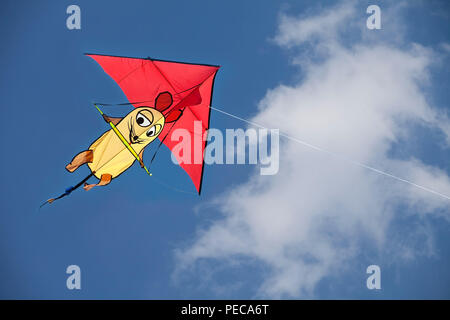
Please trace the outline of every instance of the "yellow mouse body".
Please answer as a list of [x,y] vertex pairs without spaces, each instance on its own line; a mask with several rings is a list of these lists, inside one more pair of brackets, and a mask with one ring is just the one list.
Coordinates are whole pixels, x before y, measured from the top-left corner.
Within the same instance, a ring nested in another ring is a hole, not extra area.
[[[93,161],[87,164],[96,177],[100,179],[103,174],[110,174],[114,179],[130,167],[136,159],[132,153],[126,148],[115,132],[111,129],[106,132],[88,147],[93,153]],[[158,137],[163,128],[165,123],[163,114],[156,109],[145,107],[135,109],[118,122],[114,123],[116,127],[136,153],[140,155],[141,161],[144,148]],[[105,116],[107,121],[112,119]]]
[[[172,111],[165,117],[162,112],[172,105],[173,100],[170,92],[164,92],[159,94],[155,101],[155,108],[143,106],[134,109],[122,118],[115,118],[103,115],[104,120],[109,123],[118,130],[119,134],[138,156],[141,167],[144,167],[143,158],[143,154],[145,147],[157,138],[164,128],[165,123],[176,121],[181,116],[182,111],[178,109]],[[97,184],[85,184],[83,189],[88,190],[95,186],[104,186],[110,183],[112,179],[117,177],[129,168],[136,161],[136,156],[132,153],[113,129],[110,129],[91,144],[88,149],[77,154],[66,167],[69,172],[73,172],[83,164],[87,164],[93,175],[100,180]]]

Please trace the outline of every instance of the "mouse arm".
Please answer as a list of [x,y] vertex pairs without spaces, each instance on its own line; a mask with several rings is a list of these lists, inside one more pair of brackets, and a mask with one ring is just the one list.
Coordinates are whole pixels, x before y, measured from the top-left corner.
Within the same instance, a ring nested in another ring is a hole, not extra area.
[[139,154],[139,161],[142,168],[144,167],[143,157],[144,149],[142,149]]
[[123,118],[110,117],[104,114],[102,114],[102,116],[105,121],[105,122],[110,123],[110,122],[114,124],[115,125],[117,125]]

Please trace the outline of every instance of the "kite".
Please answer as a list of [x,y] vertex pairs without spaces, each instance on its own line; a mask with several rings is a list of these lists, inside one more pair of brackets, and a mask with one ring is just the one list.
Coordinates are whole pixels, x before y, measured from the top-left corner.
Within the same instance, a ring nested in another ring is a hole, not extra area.
[[[66,167],[69,172],[73,172],[85,163],[91,172],[87,177],[74,186],[70,186],[58,197],[47,200],[41,206],[66,196],[82,185],[85,190],[89,190],[96,186],[106,186],[137,161],[147,174],[152,175],[144,164],[143,155],[145,147],[158,138],[160,142],[158,149],[163,144],[172,151],[178,142],[165,138],[175,129],[185,129],[193,136],[195,122],[201,122],[201,133],[203,138],[209,127],[210,110],[215,76],[220,66],[203,64],[197,64],[148,58],[139,58],[94,54],[85,54],[97,62],[103,69],[121,88],[129,102],[121,105],[131,105],[135,108],[122,118],[116,118],[105,115],[98,105],[106,104],[94,104],[104,119],[109,125],[110,129],[92,143],[87,150],[78,153]],[[184,163],[179,154],[173,153],[180,165],[189,176],[199,194],[201,194],[204,162]],[[203,158],[207,140],[200,144],[196,143],[191,139],[191,154],[201,154]],[[96,177],[99,181],[93,185],[86,182],[92,177]],[[153,156],[152,162],[156,154],[157,150]]]

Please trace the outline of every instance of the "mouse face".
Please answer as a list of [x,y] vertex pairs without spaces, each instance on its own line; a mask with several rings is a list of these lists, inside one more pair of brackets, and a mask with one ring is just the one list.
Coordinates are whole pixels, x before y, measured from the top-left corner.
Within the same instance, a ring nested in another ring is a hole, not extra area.
[[134,110],[127,115],[123,120],[127,124],[129,132],[129,140],[131,144],[141,144],[145,146],[157,138],[160,133],[161,133],[165,123],[165,119],[162,113],[154,108],[146,107],[139,107]]

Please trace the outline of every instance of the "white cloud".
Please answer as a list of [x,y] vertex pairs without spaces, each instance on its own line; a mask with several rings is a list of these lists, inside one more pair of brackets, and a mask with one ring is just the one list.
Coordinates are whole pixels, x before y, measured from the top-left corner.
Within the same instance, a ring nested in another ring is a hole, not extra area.
[[[450,220],[450,201],[425,191],[342,161],[335,157],[310,149],[286,139],[280,146],[280,170],[277,176],[259,176],[257,170],[248,182],[234,188],[217,200],[217,206],[224,216],[198,232],[197,236],[191,245],[176,252],[180,270],[189,267],[194,270],[199,261],[227,263],[244,258],[260,263],[268,270],[254,295],[260,297],[311,297],[320,280],[341,270],[362,250],[361,243],[371,242],[382,253],[410,259],[420,250],[429,254],[432,250],[432,241],[425,241],[422,248],[417,247],[418,240],[410,239],[406,242],[392,234],[392,221],[400,214],[416,217],[436,216]],[[299,18],[282,16],[279,32],[275,38],[280,45],[286,47],[315,43],[313,49],[332,43],[324,60],[306,65],[303,80],[294,86],[281,85],[269,91],[259,104],[259,113],[252,121],[265,124],[278,124],[281,131],[350,158],[392,173],[445,194],[450,194],[450,180],[446,172],[438,168],[423,164],[419,159],[394,159],[389,155],[393,144],[411,135],[411,124],[423,124],[436,129],[448,127],[448,122],[439,120],[433,108],[427,103],[424,90],[429,81],[429,67],[433,59],[433,52],[418,45],[410,45],[405,49],[379,43],[344,45],[334,29],[353,17],[353,2],[347,2],[337,10],[326,12],[317,16]],[[411,237],[417,234],[430,240],[429,228],[419,225],[406,232]],[[399,204],[409,209],[399,211]]]
[[450,43],[445,42],[441,44],[442,49],[447,53],[450,53]]
[[355,14],[355,7],[349,2],[344,2],[342,5],[325,10],[319,14],[312,17],[301,19],[284,14],[282,14],[280,18],[279,31],[274,40],[281,46],[290,47],[303,44],[310,41],[320,41],[325,44],[335,43],[334,42],[340,29],[349,22],[349,18]]

